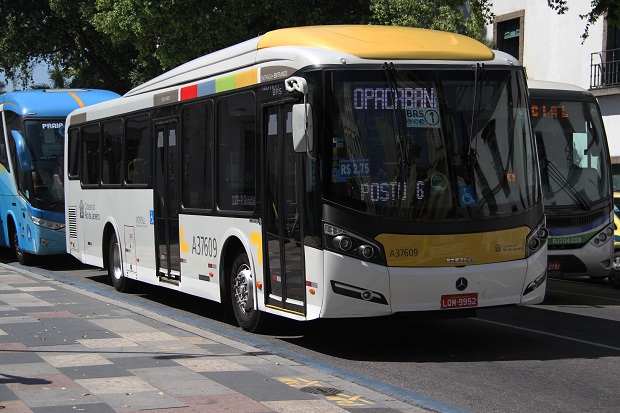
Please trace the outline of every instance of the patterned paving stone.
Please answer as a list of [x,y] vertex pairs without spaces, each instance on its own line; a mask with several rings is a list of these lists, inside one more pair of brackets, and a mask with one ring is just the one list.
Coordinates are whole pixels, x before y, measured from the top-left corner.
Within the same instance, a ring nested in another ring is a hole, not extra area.
[[100,395],[107,394],[115,394],[140,392],[159,391],[157,389],[145,381],[135,376],[126,376],[124,377],[112,377],[104,378],[82,379],[75,379],[76,382],[94,394]]
[[1,370],[3,376],[8,377],[6,376],[20,377],[25,379],[30,378],[34,378],[42,376],[40,375],[53,374],[58,374],[59,371],[45,362],[41,362],[39,363],[8,364],[2,365]]
[[178,364],[169,358],[161,357],[156,354],[149,355],[130,357],[120,357],[107,359],[108,363],[113,363],[125,369],[140,369],[142,368],[159,369],[166,367],[171,367],[178,366]]
[[72,379],[91,379],[111,377],[115,377],[130,376],[131,374],[126,370],[114,364],[105,364],[104,365],[69,367],[61,368],[58,369]]
[[118,394],[103,394],[98,396],[103,401],[119,412],[141,410],[164,409],[186,407],[188,406],[182,401],[162,391],[149,391],[147,392],[129,392]]
[[[0,405],[2,405],[4,401],[15,400],[19,400],[19,397],[17,397],[7,384],[3,384],[3,377],[0,377]],[[0,410],[2,409],[1,407]]]
[[[178,413],[201,413],[205,412],[214,413],[270,413],[274,411],[265,405],[250,399],[245,396],[238,394],[226,394],[222,395],[181,397],[180,399],[190,406],[191,408]],[[319,409],[316,413],[322,412]]]
[[315,400],[316,396],[306,393],[304,393],[277,380],[252,371],[244,372],[213,372],[203,373],[204,376],[238,392],[254,400],[261,401],[288,400]]
[[74,381],[63,374],[49,374],[45,375],[40,375],[36,378],[18,382],[8,383],[6,385],[11,391],[16,392],[30,390],[36,390],[63,389],[80,386]]
[[99,339],[82,339],[77,341],[82,344],[86,347],[92,349],[104,349],[104,350],[116,348],[117,349],[121,348],[134,347],[138,347],[139,344],[125,338],[103,338]]
[[43,359],[51,365],[58,368],[65,367],[92,366],[99,366],[109,364],[113,363],[99,354],[89,353],[76,353],[56,354],[38,353]]
[[32,408],[54,406],[70,406],[78,404],[86,404],[99,403],[102,401],[90,393],[84,391],[84,389],[80,387],[71,387],[73,388],[57,389],[49,389],[33,390],[17,391],[15,392],[25,404]]
[[213,395],[235,393],[235,391],[220,384],[182,366],[177,365],[175,366],[156,368],[139,368],[129,370],[134,374],[156,387],[164,389],[169,393],[176,396]]
[[283,400],[281,401],[268,401],[261,403],[276,412],[287,413],[314,413],[318,412],[325,413],[343,413],[348,411],[323,400]]
[[48,406],[33,408],[32,411],[34,413],[60,413],[75,412],[98,413],[113,413],[117,411],[105,403],[92,403],[90,404],[75,404],[60,406]]
[[4,411],[14,413],[34,413],[23,401],[19,400],[0,400],[0,405]]
[[72,317],[76,317],[76,315],[70,312],[66,311],[49,311],[45,312],[41,312],[27,313],[26,315],[36,319],[47,318],[59,318]]
[[208,356],[206,357],[202,356],[200,357],[193,357],[173,359],[178,363],[196,372],[213,372],[236,371],[249,371],[248,368],[233,362],[224,358],[219,358],[216,356]]

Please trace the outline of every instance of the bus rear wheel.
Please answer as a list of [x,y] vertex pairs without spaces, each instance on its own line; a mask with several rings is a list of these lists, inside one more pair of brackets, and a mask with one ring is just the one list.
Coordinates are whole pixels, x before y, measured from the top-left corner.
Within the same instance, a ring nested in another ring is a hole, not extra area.
[[230,287],[232,305],[236,320],[241,328],[246,331],[255,332],[259,330],[265,315],[260,312],[254,305],[254,278],[247,253],[243,252],[238,254],[233,263],[230,276]]
[[122,292],[127,292],[129,285],[129,281],[124,275],[120,245],[115,234],[112,234],[109,241],[108,258],[108,273],[112,284],[117,291]]

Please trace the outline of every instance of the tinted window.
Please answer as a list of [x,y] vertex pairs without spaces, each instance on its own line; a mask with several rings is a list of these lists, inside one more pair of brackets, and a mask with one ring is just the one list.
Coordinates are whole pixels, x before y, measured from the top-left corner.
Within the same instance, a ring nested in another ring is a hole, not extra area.
[[133,117],[127,119],[125,139],[126,139],[125,151],[126,169],[126,175],[125,179],[128,184],[148,184],[150,175],[149,169],[151,165],[152,150],[151,137],[149,129],[149,118],[147,114]]
[[221,209],[240,211],[253,211],[255,204],[255,161],[256,157],[255,148],[255,100],[253,95],[247,94],[220,101],[218,107],[218,204]]
[[101,157],[100,144],[100,132],[99,125],[95,124],[83,128],[82,133],[82,166],[81,181],[83,185],[99,184],[100,180],[100,161]]
[[79,129],[75,128],[69,131],[68,138],[68,167],[67,165],[69,179],[78,177],[79,171]]
[[102,182],[105,184],[121,184],[122,174],[122,122],[119,118],[119,120],[110,121],[103,124],[103,141],[102,164]]
[[182,202],[184,207],[189,208],[211,209],[213,205],[213,198],[212,194],[213,182],[212,168],[213,144],[212,128],[213,118],[212,102],[193,105],[183,109],[183,116],[182,137],[183,141],[182,150]]

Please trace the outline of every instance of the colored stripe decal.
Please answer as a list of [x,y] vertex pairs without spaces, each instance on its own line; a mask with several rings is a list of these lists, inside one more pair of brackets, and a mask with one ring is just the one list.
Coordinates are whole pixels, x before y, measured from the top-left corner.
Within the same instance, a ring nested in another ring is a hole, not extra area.
[[196,98],[198,95],[198,85],[193,85],[191,86],[185,87],[180,89],[181,96],[180,100],[184,100]]
[[253,85],[259,83],[258,78],[258,69],[254,68],[246,71],[221,77],[214,80],[210,80],[205,82],[184,87],[180,89],[180,99],[181,101],[209,95],[216,93],[222,92]]
[[80,108],[83,108],[85,106],[83,102],[75,92],[69,91],[68,93],[75,99],[78,104]]

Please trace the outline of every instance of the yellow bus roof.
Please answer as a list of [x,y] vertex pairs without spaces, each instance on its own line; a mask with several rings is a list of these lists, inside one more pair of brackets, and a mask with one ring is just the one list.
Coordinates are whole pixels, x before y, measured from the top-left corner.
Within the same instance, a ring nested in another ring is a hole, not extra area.
[[265,34],[260,38],[257,49],[262,49],[281,46],[296,46],[320,48],[341,51],[365,59],[419,60],[491,60],[495,57],[493,51],[483,44],[471,38],[458,34],[418,28],[387,26],[353,25],[336,25],[332,26],[313,26],[278,29]]

